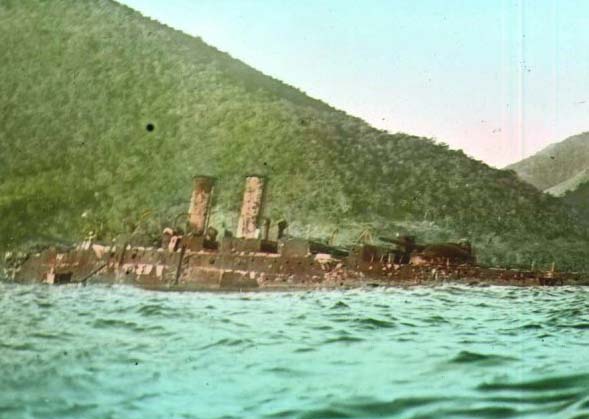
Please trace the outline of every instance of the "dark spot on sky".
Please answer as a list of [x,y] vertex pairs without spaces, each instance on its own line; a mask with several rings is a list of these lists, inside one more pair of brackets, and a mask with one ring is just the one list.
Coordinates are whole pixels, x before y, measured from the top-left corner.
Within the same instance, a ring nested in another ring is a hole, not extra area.
[[146,125],[146,129],[149,133],[150,132],[154,131],[155,127],[153,123],[149,123]]
[[555,156],[550,156],[550,157],[553,161],[555,158]]

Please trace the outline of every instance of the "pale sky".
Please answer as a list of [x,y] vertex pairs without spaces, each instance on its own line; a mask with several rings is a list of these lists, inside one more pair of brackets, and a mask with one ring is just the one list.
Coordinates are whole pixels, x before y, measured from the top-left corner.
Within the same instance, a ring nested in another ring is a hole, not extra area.
[[199,36],[206,42],[261,71],[298,88],[381,129],[432,137],[494,166],[501,167],[533,153],[549,144],[589,129],[589,0],[559,0],[292,0],[121,0],[146,15],[192,35]]

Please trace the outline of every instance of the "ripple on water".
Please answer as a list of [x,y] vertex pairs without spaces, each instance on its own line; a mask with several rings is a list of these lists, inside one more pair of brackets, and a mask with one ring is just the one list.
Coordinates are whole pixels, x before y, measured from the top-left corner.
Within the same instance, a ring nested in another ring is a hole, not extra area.
[[357,334],[352,333],[344,329],[340,329],[323,341],[323,344],[334,344],[341,343],[348,344],[360,342],[363,342],[365,339]]
[[478,389],[484,391],[514,391],[550,391],[557,390],[561,391],[571,389],[581,389],[585,391],[589,388],[589,374],[571,374],[569,375],[551,377],[543,377],[533,380],[512,383],[510,382],[506,382],[484,383],[478,386]]
[[346,310],[350,309],[350,306],[344,302],[342,301],[338,301],[330,307],[330,309],[335,310]]
[[449,362],[453,364],[469,364],[476,363],[482,365],[498,365],[518,360],[517,358],[508,356],[497,355],[493,354],[485,354],[467,351],[462,351],[449,361]]
[[151,303],[153,304],[148,304],[140,306],[137,310],[137,313],[143,316],[150,317],[163,317],[173,315],[178,311],[165,306],[161,304],[155,304]]
[[34,344],[30,342],[0,342],[0,349],[4,349],[14,351],[40,351],[41,349]]
[[345,402],[338,402],[315,408],[275,412],[265,415],[266,418],[302,418],[306,419],[317,418],[360,418],[403,417],[417,408],[422,410],[429,409],[435,409],[435,406],[448,399],[441,397],[416,397],[400,398],[389,401],[381,401],[367,397],[365,398],[354,398]]
[[237,338],[233,339],[229,338],[223,338],[211,343],[206,344],[200,347],[201,350],[204,350],[219,347],[245,347],[252,346],[255,344],[253,340],[247,339],[241,339]]
[[167,330],[162,326],[158,325],[149,325],[146,323],[141,324],[134,321],[117,319],[109,318],[100,318],[93,321],[93,327],[97,329],[118,329],[127,330],[135,332],[152,332],[163,331]]
[[386,329],[395,328],[396,326],[394,322],[382,319],[375,318],[369,317],[364,318],[358,318],[354,319],[353,323],[356,328],[361,329],[367,329],[371,330],[380,329]]

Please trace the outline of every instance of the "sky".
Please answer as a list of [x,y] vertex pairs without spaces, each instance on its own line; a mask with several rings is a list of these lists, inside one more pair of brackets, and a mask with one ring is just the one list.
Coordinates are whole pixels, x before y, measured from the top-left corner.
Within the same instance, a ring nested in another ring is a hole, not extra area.
[[434,138],[498,168],[515,162],[571,135],[589,130],[589,1],[579,0],[248,0],[120,0],[125,4],[172,27],[195,36],[257,69],[353,115],[360,117],[377,128]]

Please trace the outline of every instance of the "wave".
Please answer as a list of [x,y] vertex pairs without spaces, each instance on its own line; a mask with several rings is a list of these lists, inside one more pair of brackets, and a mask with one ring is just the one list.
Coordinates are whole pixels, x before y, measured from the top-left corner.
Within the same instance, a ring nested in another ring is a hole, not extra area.
[[551,377],[541,378],[533,380],[513,383],[506,382],[484,383],[478,386],[478,390],[485,391],[502,391],[506,390],[511,391],[562,391],[568,389],[583,389],[585,390],[589,388],[589,374],[578,374],[574,375],[567,375]]
[[386,329],[395,328],[396,326],[394,322],[386,320],[369,317],[365,318],[357,318],[352,322],[361,329],[367,329],[371,330],[378,329]]
[[484,364],[496,365],[508,362],[516,361],[517,358],[507,356],[490,354],[485,354],[474,352],[466,351],[462,351],[452,359],[448,362],[455,364],[469,364],[473,363]]

